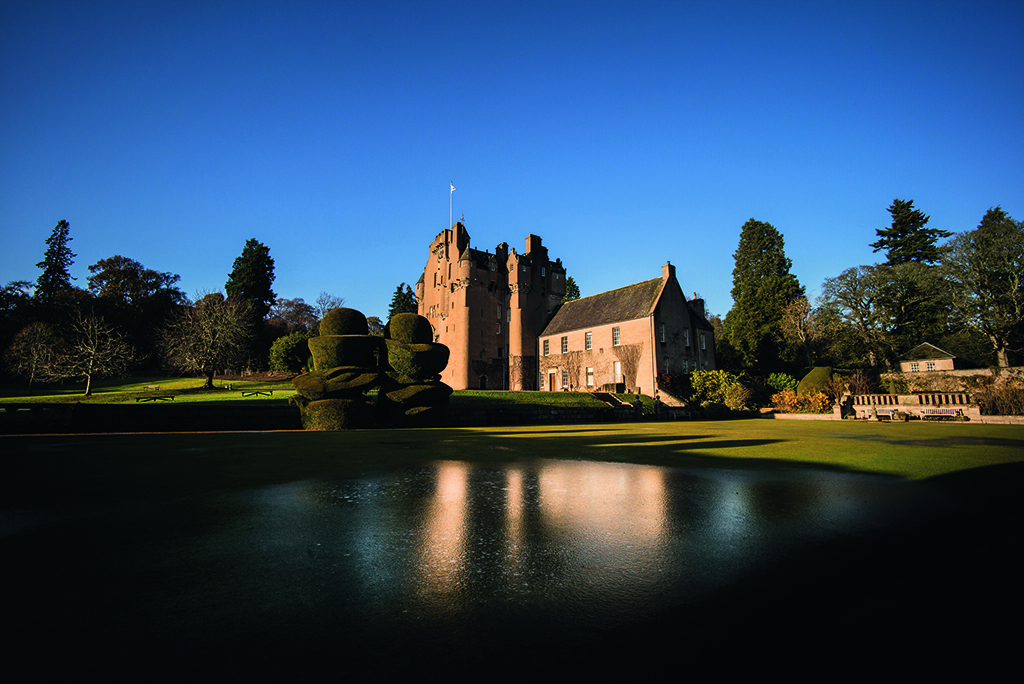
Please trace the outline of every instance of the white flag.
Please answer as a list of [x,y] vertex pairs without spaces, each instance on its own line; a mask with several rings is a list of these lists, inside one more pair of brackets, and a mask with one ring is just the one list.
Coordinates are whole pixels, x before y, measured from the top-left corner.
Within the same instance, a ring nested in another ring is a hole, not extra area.
[[455,188],[453,184],[454,183],[450,183],[451,188],[451,192],[454,192]]

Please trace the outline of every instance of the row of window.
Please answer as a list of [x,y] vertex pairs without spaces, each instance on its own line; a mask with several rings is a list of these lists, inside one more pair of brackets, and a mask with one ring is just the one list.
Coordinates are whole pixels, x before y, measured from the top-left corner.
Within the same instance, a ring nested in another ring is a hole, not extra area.
[[[920,372],[920,367],[918,362],[910,362],[910,372]],[[926,371],[936,371],[935,363],[931,361],[926,361]]]
[[[587,352],[593,349],[593,332],[585,332],[584,348]],[[620,346],[620,328],[615,326],[612,330],[612,346]],[[564,354],[568,352],[568,336],[562,336],[560,340],[561,349],[561,353]],[[665,323],[659,323],[659,339],[662,343],[666,342]],[[543,356],[550,356],[550,351],[549,340],[543,340]],[[689,329],[684,329],[684,346],[689,348],[690,342]],[[706,341],[704,332],[699,334],[701,351],[706,349]]]

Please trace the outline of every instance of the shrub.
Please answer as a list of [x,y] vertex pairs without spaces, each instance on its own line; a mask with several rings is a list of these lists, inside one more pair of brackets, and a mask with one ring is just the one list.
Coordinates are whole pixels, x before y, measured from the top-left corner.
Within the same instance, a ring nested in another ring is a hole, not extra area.
[[824,392],[825,388],[831,377],[832,373],[831,367],[815,367],[805,375],[798,385],[796,389],[797,394],[804,395],[812,395],[820,392]]
[[798,394],[792,390],[784,390],[772,396],[773,407],[780,413],[825,413],[831,410],[832,402],[823,391],[813,394]]
[[270,370],[298,372],[308,365],[310,357],[310,353],[307,340],[316,334],[304,331],[296,331],[275,340],[270,349]]
[[706,403],[725,403],[727,391],[733,386],[739,384],[739,378],[735,374],[722,370],[714,370],[712,371],[694,371],[691,375],[691,385],[693,393],[693,399],[703,406]]
[[788,390],[796,391],[798,386],[798,381],[787,373],[772,373],[767,380],[767,384],[777,392]]
[[982,388],[975,396],[982,413],[986,415],[1024,415],[1024,385],[1017,381],[1008,381],[1000,384],[991,383]]
[[366,318],[361,312],[348,308],[337,308],[331,310],[325,315],[320,324],[320,332],[321,336],[342,335],[369,335],[369,329]]
[[738,382],[737,384],[730,386],[726,392],[725,401],[726,406],[732,410],[741,410],[747,406],[754,393],[748,388]]
[[409,344],[433,343],[433,329],[428,319],[415,313],[401,313],[393,315],[385,327],[384,337],[390,339]]

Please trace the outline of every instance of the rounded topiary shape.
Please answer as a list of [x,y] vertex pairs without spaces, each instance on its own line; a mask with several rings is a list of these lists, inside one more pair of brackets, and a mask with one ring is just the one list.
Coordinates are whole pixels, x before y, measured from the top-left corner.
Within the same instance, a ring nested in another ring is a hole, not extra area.
[[450,351],[447,346],[439,344],[406,344],[391,340],[386,341],[388,363],[390,374],[404,382],[413,382],[430,379],[439,379],[441,373],[448,364]]
[[361,312],[348,308],[337,308],[330,311],[325,315],[320,324],[320,336],[343,335],[369,335],[369,330],[366,318]]
[[379,364],[378,359],[382,352],[383,340],[379,337],[364,335],[333,335],[310,338],[306,343],[312,356],[315,370],[325,370],[341,366],[349,367],[376,368]]
[[808,373],[804,377],[800,382],[797,388],[797,395],[811,395],[823,392],[831,377],[832,371],[832,367],[815,367]]
[[338,430],[373,427],[374,406],[364,398],[358,399],[329,399],[309,402],[302,409],[302,421],[304,429],[311,430]]
[[421,344],[433,342],[433,329],[428,319],[417,314],[409,313],[401,313],[391,317],[385,329],[385,338],[391,339],[409,344]]

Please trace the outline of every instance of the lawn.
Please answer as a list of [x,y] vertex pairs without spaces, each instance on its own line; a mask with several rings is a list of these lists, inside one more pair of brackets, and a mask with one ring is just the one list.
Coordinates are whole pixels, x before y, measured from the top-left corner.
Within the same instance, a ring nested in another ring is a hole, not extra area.
[[[806,465],[916,479],[991,465],[1024,461],[1024,426],[951,424],[777,421],[743,420],[516,427],[367,430],[339,432],[190,433],[143,435],[0,436],[6,454],[20,454],[18,461],[34,461],[33,471],[48,472],[37,464],[56,458],[51,465],[89,480],[110,475],[158,471],[165,478],[195,477],[196,468],[216,479],[219,473],[231,471],[232,486],[245,487],[297,480],[325,473],[394,467],[431,460],[456,460],[486,463],[548,458],[623,462],[685,468],[781,468]],[[223,470],[220,466],[238,462],[246,467]]]

